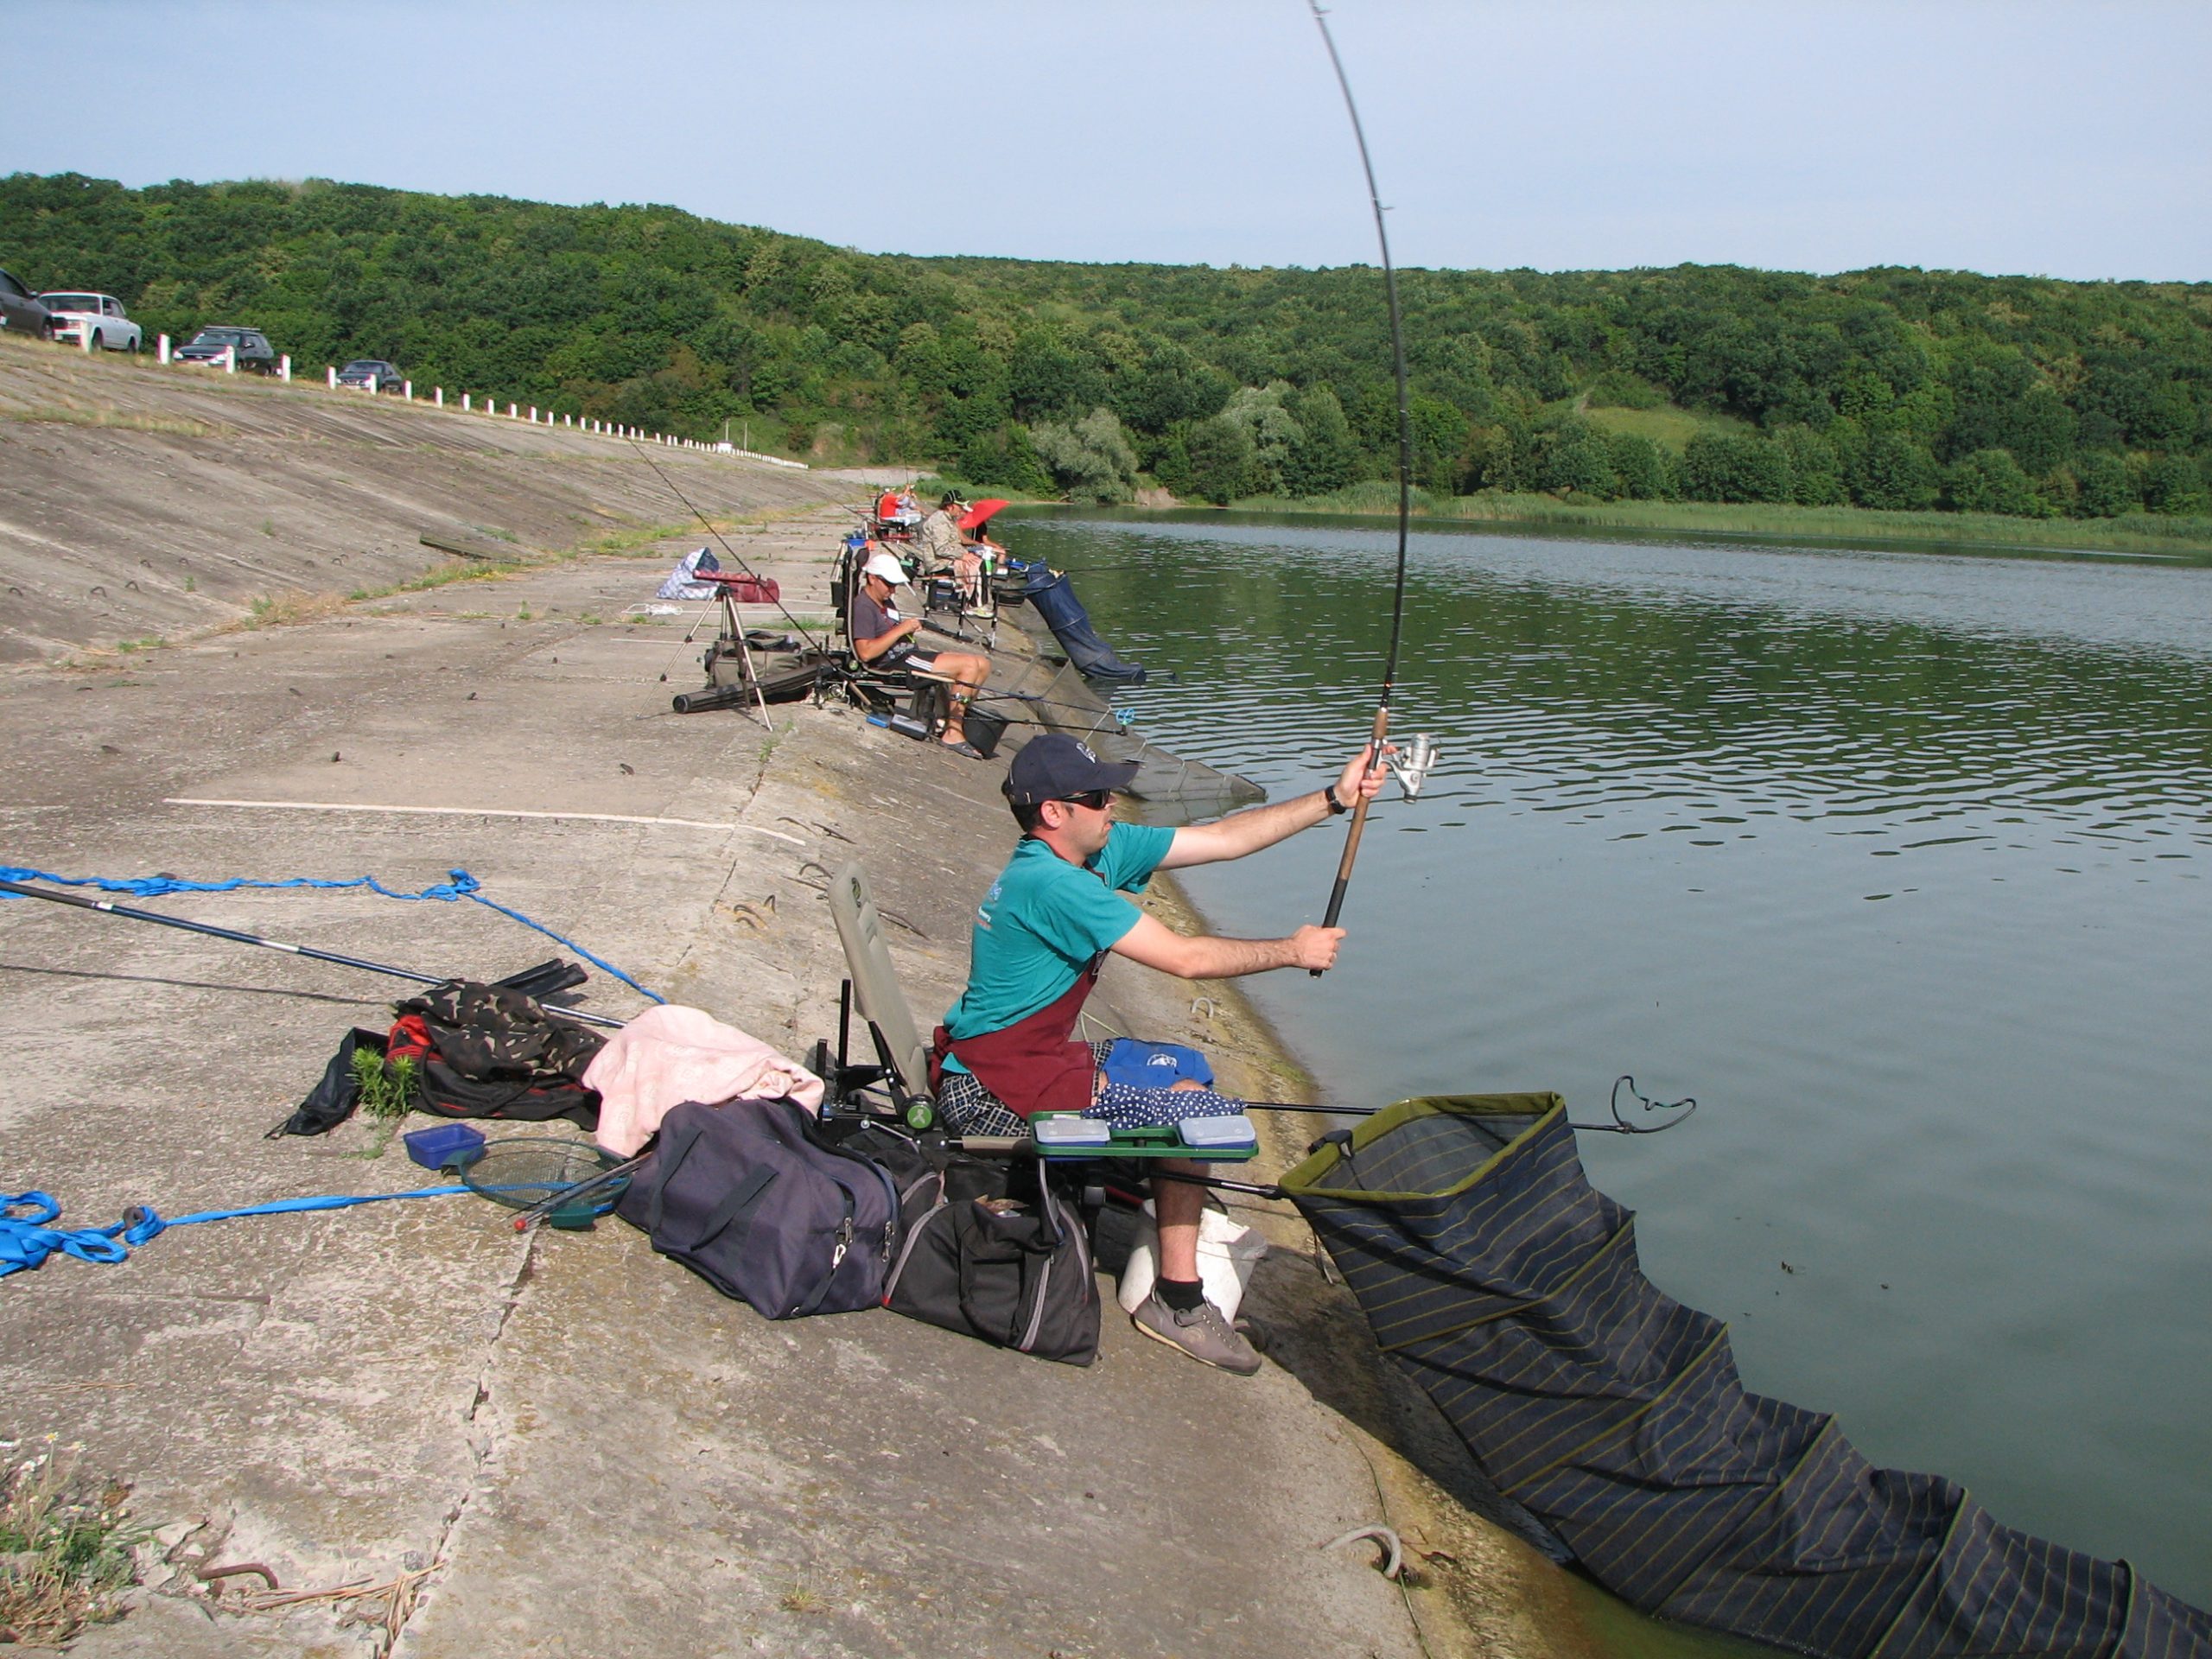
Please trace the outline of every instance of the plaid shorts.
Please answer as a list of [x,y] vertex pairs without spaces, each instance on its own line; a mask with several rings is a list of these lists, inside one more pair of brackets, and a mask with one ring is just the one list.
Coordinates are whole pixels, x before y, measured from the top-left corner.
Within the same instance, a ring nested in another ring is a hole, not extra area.
[[[1083,1116],[1105,1121],[1115,1128],[1124,1128],[1173,1124],[1187,1118],[1239,1115],[1246,1104],[1211,1090],[1150,1089],[1109,1082],[1098,1090]],[[1027,1123],[969,1073],[946,1070],[939,1094],[939,1107],[945,1122],[957,1134],[982,1135],[1019,1135],[1026,1132]],[[1096,1064],[1103,1066],[1110,1040],[1090,1044]]]

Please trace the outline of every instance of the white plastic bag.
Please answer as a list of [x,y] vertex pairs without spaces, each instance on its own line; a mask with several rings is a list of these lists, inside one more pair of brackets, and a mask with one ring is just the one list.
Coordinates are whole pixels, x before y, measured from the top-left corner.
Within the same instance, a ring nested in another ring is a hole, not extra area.
[[[1202,1212],[1197,1255],[1199,1276],[1206,1298],[1229,1320],[1233,1321],[1256,1263],[1268,1253],[1267,1241],[1256,1230],[1234,1221],[1210,1207]],[[1158,1274],[1158,1235],[1153,1204],[1147,1199],[1136,1225],[1135,1236],[1120,1283],[1117,1300],[1124,1313],[1133,1313],[1150,1295]]]

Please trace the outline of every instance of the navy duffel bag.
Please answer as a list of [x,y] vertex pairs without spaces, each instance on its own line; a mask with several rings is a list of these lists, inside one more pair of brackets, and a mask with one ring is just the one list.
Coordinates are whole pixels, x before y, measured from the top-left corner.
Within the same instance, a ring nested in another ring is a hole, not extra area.
[[654,1248],[772,1319],[854,1310],[881,1304],[887,1270],[899,1243],[899,1204],[888,1174],[865,1157],[840,1150],[820,1139],[813,1114],[785,1098],[677,1106],[663,1119],[652,1160],[634,1179],[619,1203],[618,1214],[648,1234]]

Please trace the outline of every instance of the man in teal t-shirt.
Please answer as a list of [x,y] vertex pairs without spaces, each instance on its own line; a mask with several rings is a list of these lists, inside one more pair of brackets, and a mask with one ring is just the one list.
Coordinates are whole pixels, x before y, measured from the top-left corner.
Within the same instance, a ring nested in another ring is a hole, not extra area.
[[[969,983],[937,1033],[941,1103],[949,1123],[965,1133],[1004,1132],[1037,1111],[1079,1111],[1126,1127],[1241,1111],[1243,1105],[1189,1080],[1166,1090],[1110,1082],[1101,1069],[1105,1056],[1071,1037],[1104,957],[1113,953],[1185,979],[1227,978],[1289,966],[1323,970],[1335,963],[1344,930],[1303,925],[1284,939],[1249,940],[1176,934],[1125,896],[1142,890],[1154,872],[1243,857],[1341,812],[1382,788],[1388,760],[1370,768],[1364,747],[1326,789],[1205,824],[1173,829],[1115,823],[1111,802],[1135,772],[1135,763],[1104,764],[1077,739],[1050,733],[1032,740],[1014,759],[1003,787],[1024,838],[976,912]],[[1220,1367],[1249,1374],[1259,1357],[1202,1297],[1197,1275],[1197,1230],[1205,1190],[1185,1182],[1154,1183],[1160,1241],[1160,1281],[1133,1319],[1139,1330]]]
[[1113,823],[1104,846],[1082,866],[1071,862],[1035,836],[1024,836],[1007,867],[978,906],[971,947],[971,972],[969,985],[945,1020],[954,1040],[1009,1027],[1056,1001],[1092,961],[1120,943],[1143,914],[1124,893],[1141,893],[1173,847],[1175,831],[1156,826]]

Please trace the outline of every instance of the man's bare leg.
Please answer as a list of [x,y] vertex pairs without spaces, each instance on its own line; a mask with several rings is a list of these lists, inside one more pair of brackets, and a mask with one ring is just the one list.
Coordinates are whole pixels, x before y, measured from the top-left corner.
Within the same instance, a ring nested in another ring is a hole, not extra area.
[[948,714],[942,741],[949,746],[965,742],[964,718],[967,707],[987,680],[990,665],[987,658],[966,653],[940,652],[936,658],[938,674],[950,677],[953,682],[948,696]]
[[[1160,1241],[1159,1276],[1186,1283],[1198,1280],[1197,1256],[1198,1230],[1207,1191],[1204,1187],[1182,1180],[1158,1179],[1151,1184]],[[1164,1173],[1194,1175],[1203,1173],[1198,1165],[1179,1160],[1162,1163]]]
[[[1183,1180],[1156,1180],[1151,1183],[1160,1244],[1159,1276],[1185,1283],[1198,1281],[1197,1249],[1198,1230],[1207,1192],[1205,1187]],[[1185,1175],[1203,1174],[1200,1165],[1180,1160],[1166,1162],[1160,1166],[1165,1173]],[[1171,1091],[1195,1091],[1203,1086],[1185,1078],[1172,1085]]]

